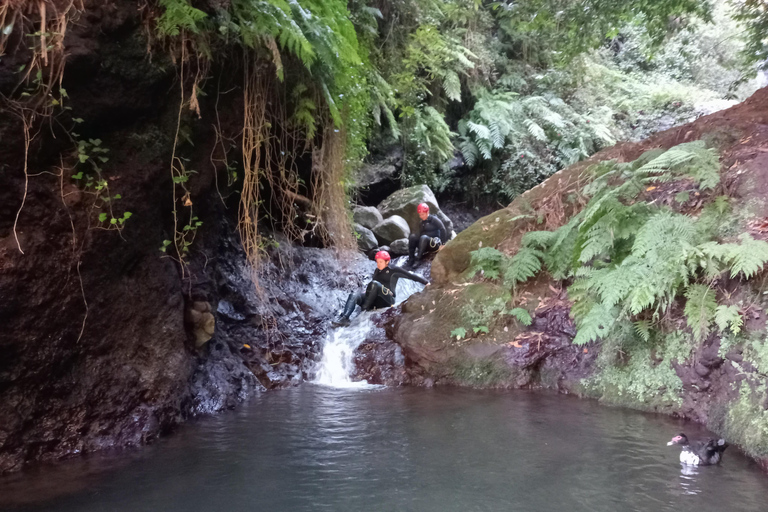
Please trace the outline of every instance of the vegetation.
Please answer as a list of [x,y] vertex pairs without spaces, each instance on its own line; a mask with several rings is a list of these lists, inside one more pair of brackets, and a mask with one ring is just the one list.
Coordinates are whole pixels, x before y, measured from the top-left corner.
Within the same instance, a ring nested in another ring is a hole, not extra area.
[[[670,410],[680,403],[681,382],[672,364],[688,360],[695,345],[715,333],[724,338],[722,350],[741,344],[746,358],[762,373],[766,343],[762,330],[745,338],[745,318],[758,299],[748,299],[734,291],[733,283],[746,283],[763,272],[768,261],[768,242],[753,239],[747,232],[735,236],[725,220],[730,214],[730,198],[714,193],[720,189],[720,166],[717,153],[700,140],[664,150],[651,150],[632,163],[601,162],[586,170],[580,197],[573,198],[571,219],[555,231],[529,231],[522,236],[520,247],[512,258],[496,249],[484,247],[472,252],[469,277],[481,273],[484,279],[498,281],[513,291],[544,270],[554,279],[565,282],[577,331],[573,343],[580,345],[600,341],[599,373],[587,383],[587,390],[610,401]],[[762,298],[764,280],[753,293]],[[675,198],[669,206],[663,206],[662,197]],[[694,196],[701,198],[696,209],[690,208]]]

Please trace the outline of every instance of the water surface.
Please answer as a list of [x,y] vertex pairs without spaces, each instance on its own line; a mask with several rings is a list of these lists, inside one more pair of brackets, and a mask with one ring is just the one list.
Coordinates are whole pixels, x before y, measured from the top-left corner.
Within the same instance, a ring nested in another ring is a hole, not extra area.
[[754,464],[735,450],[727,450],[722,466],[700,468],[685,475],[678,462],[679,449],[664,444],[682,428],[692,437],[707,434],[695,426],[658,416],[604,407],[590,401],[530,392],[486,392],[455,389],[390,389],[340,390],[314,385],[265,393],[239,410],[186,425],[177,434],[127,456],[72,461],[0,480],[0,509],[7,510],[11,501],[27,500],[28,504],[9,509],[45,512],[238,511],[526,511],[768,511],[768,480]]

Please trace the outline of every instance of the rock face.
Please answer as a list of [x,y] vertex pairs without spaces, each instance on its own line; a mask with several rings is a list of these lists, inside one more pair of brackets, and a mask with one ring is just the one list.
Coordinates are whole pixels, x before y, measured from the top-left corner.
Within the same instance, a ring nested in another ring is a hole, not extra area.
[[403,156],[402,147],[398,144],[379,152],[374,152],[371,156],[371,162],[365,162],[358,172],[356,180],[359,188],[359,193],[362,203],[371,206],[377,204],[400,187],[399,175],[402,168]]
[[418,204],[425,203],[430,206],[430,213],[435,215],[442,220],[449,233],[453,230],[453,224],[449,218],[443,214],[431,189],[426,185],[419,185],[399,190],[388,197],[377,206],[379,210],[385,219],[396,215],[405,219],[409,226],[411,232],[418,232],[420,228],[420,218],[418,217],[417,208]]
[[359,249],[364,252],[368,252],[372,249],[378,246],[377,238],[371,230],[359,224],[354,224],[354,228],[356,232],[359,236],[357,241]]
[[383,245],[389,244],[392,242],[403,238],[407,239],[410,234],[410,229],[408,224],[405,219],[397,215],[391,215],[375,227],[373,231],[378,241]]
[[383,221],[383,216],[376,207],[356,206],[353,210],[353,221],[358,224],[370,230]]
[[[199,172],[187,183],[195,213],[202,220],[182,274],[179,264],[158,250],[173,233],[173,185],[168,170],[179,106],[166,101],[168,91],[178,86],[173,65],[157,53],[150,65],[142,36],[142,17],[134,2],[86,2],[89,11],[67,30],[67,70],[63,76],[73,116],[83,117],[82,132],[97,134],[110,155],[102,170],[112,193],[123,196],[113,207],[133,214],[120,231],[93,228],[99,222],[91,194],[78,188],[69,174],[59,178],[60,157],[73,154],[68,136],[42,129],[30,148],[28,193],[24,207],[24,131],[21,122],[0,107],[0,279],[0,453],[0,473],[19,469],[26,463],[145,443],[169,432],[186,418],[230,408],[263,389],[297,384],[307,375],[335,307],[372,272],[373,263],[355,255],[343,267],[328,250],[292,248],[285,242],[263,264],[259,290],[254,285],[235,229],[237,205],[231,190],[216,191],[216,172],[226,173],[225,167],[212,168],[209,159],[216,136],[208,121],[217,117],[213,102],[201,101],[202,120],[184,118],[196,147],[185,155]],[[8,96],[19,80],[16,70],[29,59],[25,45],[14,45],[22,55],[8,53],[0,66],[0,93]],[[242,105],[222,97],[217,107],[223,127],[240,127]]]

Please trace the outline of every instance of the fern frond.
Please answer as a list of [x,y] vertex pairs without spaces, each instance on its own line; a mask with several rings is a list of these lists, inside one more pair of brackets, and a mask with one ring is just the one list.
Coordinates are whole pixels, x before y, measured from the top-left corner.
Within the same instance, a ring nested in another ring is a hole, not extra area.
[[607,337],[616,322],[618,313],[617,309],[604,306],[603,304],[595,303],[588,312],[577,325],[577,333],[572,342],[577,345],[581,345]]
[[703,284],[692,284],[686,291],[685,295],[687,300],[684,311],[687,323],[693,332],[694,336],[697,341],[701,341],[709,334],[711,323],[714,319],[717,307],[715,295],[715,291]]
[[531,119],[525,119],[524,123],[529,133],[537,140],[544,142],[548,140],[544,129],[533,120]]
[[735,305],[718,305],[715,314],[715,322],[718,328],[721,333],[730,328],[731,333],[735,335],[740,333],[743,323],[743,319],[740,313],[739,308]]
[[645,342],[648,343],[651,337],[651,322],[648,320],[638,320],[633,323],[633,328],[636,335]]
[[442,80],[443,89],[446,95],[450,100],[460,102],[461,100],[461,82],[457,73],[451,70],[447,70],[443,73]]
[[518,283],[522,283],[535,276],[541,269],[541,261],[543,254],[541,251],[527,247],[522,247],[503,270],[504,282],[508,285],[514,286]]
[[739,236],[742,244],[725,244],[727,251],[726,260],[730,262],[731,276],[732,277],[742,274],[748,279],[763,269],[768,259],[768,242],[753,239],[748,233],[744,233]]
[[531,316],[527,310],[523,308],[517,307],[509,311],[509,314],[513,316],[522,324],[526,326],[531,325],[533,320]]

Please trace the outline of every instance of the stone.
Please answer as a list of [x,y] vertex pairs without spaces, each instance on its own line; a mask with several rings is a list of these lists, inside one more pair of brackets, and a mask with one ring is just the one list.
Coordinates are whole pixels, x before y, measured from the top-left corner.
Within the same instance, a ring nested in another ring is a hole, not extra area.
[[411,232],[418,232],[420,228],[420,219],[417,212],[417,206],[421,203],[426,203],[430,208],[430,213],[435,215],[443,221],[449,234],[453,231],[453,224],[447,216],[441,212],[437,201],[431,189],[426,185],[418,185],[396,191],[379,204],[378,208],[385,219],[395,215],[404,218],[408,224]]
[[364,163],[357,173],[356,180],[359,187],[375,187],[387,181],[391,181],[395,180],[399,171],[402,167],[403,154],[402,147],[395,145],[382,155],[375,159],[374,163]]
[[354,229],[358,236],[357,240],[358,248],[362,251],[366,253],[372,249],[376,248],[378,244],[377,238],[371,230],[364,226],[359,224],[354,224]]
[[213,336],[215,332],[215,318],[211,312],[210,304],[206,302],[194,302],[186,311],[185,320],[191,329],[195,338],[195,344],[196,348],[200,348],[206,344]]
[[391,215],[376,226],[372,230],[379,242],[384,245],[389,244],[393,241],[404,238],[408,238],[411,232],[407,221],[402,217],[398,215]]
[[377,208],[370,206],[356,206],[353,210],[353,222],[362,226],[370,230],[383,221],[383,217]]
[[390,245],[390,251],[389,251],[392,256],[400,256],[408,254],[409,244],[408,238],[403,238],[393,241]]

